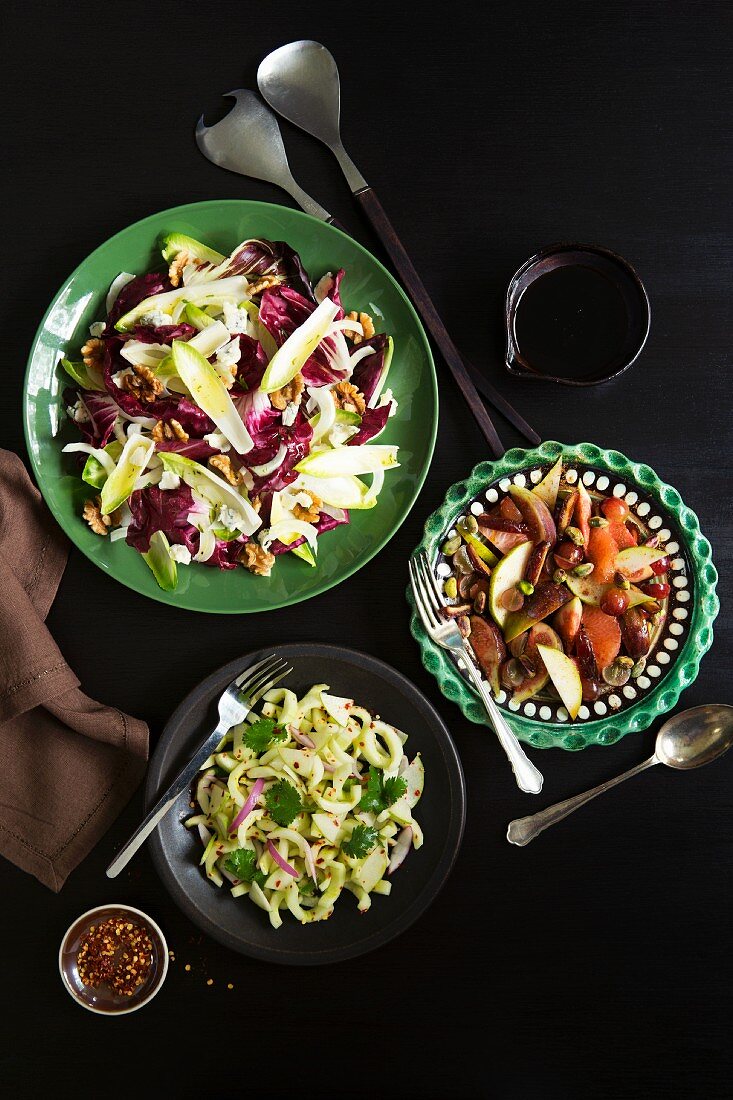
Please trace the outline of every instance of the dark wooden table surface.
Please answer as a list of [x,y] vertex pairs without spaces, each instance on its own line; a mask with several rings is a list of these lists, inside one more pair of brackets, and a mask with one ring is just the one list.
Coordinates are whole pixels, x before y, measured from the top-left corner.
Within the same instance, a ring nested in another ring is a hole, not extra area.
[[[722,609],[713,649],[680,706],[731,700],[731,427],[730,9],[727,3],[504,3],[429,9],[391,4],[192,5],[170,2],[108,5],[5,4],[3,145],[6,183],[1,258],[3,335],[2,444],[24,454],[21,411],[23,367],[35,327],[62,279],[99,243],[134,220],[174,204],[223,196],[285,201],[276,189],[217,170],[198,154],[191,131],[202,110],[215,118],[220,92],[253,84],[258,59],[281,42],[312,36],[332,48],[342,71],[344,140],[380,196],[457,341],[546,438],[611,445],[654,467],[699,514],[721,572]],[[8,864],[1,865],[0,954],[5,1006],[0,1079],[13,1097],[44,1088],[64,1096],[293,1094],[294,1088],[336,1096],[553,1098],[730,1096],[732,757],[691,776],[658,769],[592,805],[523,851],[504,840],[507,821],[539,806],[518,792],[493,736],[465,721],[419,664],[404,599],[407,556],[446,489],[485,456],[480,437],[441,362],[441,422],[432,470],[414,511],[388,547],[349,583],[305,606],[254,617],[217,619],[156,605],[114,583],[74,550],[48,623],[88,693],[149,720],[153,743],[180,697],[208,672],[248,649],[285,640],[337,641],[379,655],[410,676],[441,711],[461,749],[470,805],[463,848],[448,886],[421,921],[387,948],[347,964],[308,972],[262,965],[202,939],[167,897],[145,852],[114,885],[102,870],[142,810],[140,794],[58,896]],[[580,392],[510,382],[502,370],[502,296],[512,271],[539,246],[561,239],[601,243],[630,258],[644,278],[652,303],[651,339],[634,369],[615,383]],[[114,1022],[82,1013],[63,992],[55,964],[59,938],[72,918],[95,903],[119,899],[146,909],[162,923],[177,957],[163,992],[145,1012]],[[604,750],[540,753],[546,804],[606,779],[650,753],[652,730]],[[292,166],[302,183],[363,243],[382,255],[326,151],[291,126],[284,129]],[[507,446],[520,439],[502,423]]]

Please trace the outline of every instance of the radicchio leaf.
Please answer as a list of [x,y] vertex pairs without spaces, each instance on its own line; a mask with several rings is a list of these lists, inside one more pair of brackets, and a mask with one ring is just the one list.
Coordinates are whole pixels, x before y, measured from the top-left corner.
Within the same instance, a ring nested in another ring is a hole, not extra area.
[[182,483],[177,489],[162,490],[156,485],[132,492],[128,502],[132,515],[132,519],[127,531],[126,542],[142,553],[148,552],[151,536],[159,530],[165,534],[170,544],[180,544],[186,546],[193,556],[198,550],[200,535],[196,527],[188,522],[188,514],[194,510],[194,501],[190,487]]
[[78,391],[70,388],[64,392],[64,401],[66,406],[73,406],[78,398],[82,400],[90,416],[90,420],[85,422],[73,421],[85,441],[95,447],[102,448],[109,442],[112,437],[119,412],[119,408],[111,396],[100,391],[82,390]]
[[[315,308],[315,304],[288,287],[279,287],[264,291],[260,306],[260,320],[279,346],[299,327],[305,322]],[[338,367],[339,358],[337,337],[328,337],[322,341],[303,367],[301,372],[306,384],[318,387],[342,380],[346,377],[347,371]]]
[[354,368],[350,380],[363,395],[368,404],[375,391],[383,370],[385,356],[388,344],[388,336],[380,333],[358,344],[357,350],[361,350],[367,347],[371,347],[375,349],[373,354],[361,358]]
[[382,406],[365,409],[358,432],[347,441],[348,446],[364,444],[376,436],[384,429],[390,413],[391,403]]
[[[337,519],[325,513],[321,513],[319,519],[315,525],[317,531],[319,535],[324,533],[338,526],[349,522],[349,513],[345,512],[343,518]],[[270,552],[277,555],[281,554],[293,549],[298,546],[302,545],[306,540],[303,535],[292,543],[286,545],[278,540],[275,540],[270,546]]]
[[121,317],[147,298],[157,294],[166,292],[172,289],[168,275],[156,272],[137,276],[122,288],[108,315],[105,336],[115,334],[114,325]]

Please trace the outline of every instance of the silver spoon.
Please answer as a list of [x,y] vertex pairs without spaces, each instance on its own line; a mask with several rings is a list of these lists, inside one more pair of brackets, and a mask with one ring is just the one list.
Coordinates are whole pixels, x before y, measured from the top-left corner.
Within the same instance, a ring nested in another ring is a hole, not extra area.
[[689,770],[711,762],[727,751],[733,743],[733,707],[722,704],[708,704],[684,711],[672,717],[662,726],[657,735],[654,754],[650,758],[613,779],[585,792],[553,805],[535,814],[511,821],[507,831],[508,842],[519,846],[525,846],[543,830],[561,820],[578,808],[616,785],[658,763],[681,770]]
[[477,385],[506,416],[508,405],[488,383],[481,385],[482,376],[464,363],[423,283],[375,193],[346,152],[340,137],[340,82],[338,69],[332,54],[320,43],[308,39],[285,45],[271,52],[260,64],[257,76],[260,92],[272,108],[289,121],[324,143],[336,157],[354,197],[360,205],[383,244],[424,323],[436,342],[493,455],[500,458],[505,450],[487,410],[477,394]]
[[290,169],[277,119],[254,92],[242,88],[225,94],[235,99],[235,106],[229,114],[212,126],[205,126],[202,115],[197,124],[195,134],[199,148],[209,160],[228,170],[272,183],[284,189],[306,213],[332,224],[334,219],[321,205],[299,186]]

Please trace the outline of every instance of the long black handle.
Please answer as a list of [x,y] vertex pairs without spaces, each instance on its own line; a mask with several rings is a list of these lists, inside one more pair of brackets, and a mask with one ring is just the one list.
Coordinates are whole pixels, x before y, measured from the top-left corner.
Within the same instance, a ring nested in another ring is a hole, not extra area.
[[494,457],[501,457],[505,450],[487,410],[479,395],[458,351],[444,325],[427,291],[372,188],[368,187],[354,193],[355,197],[360,204],[387,251],[424,322],[437,344],[488,444],[490,450]]

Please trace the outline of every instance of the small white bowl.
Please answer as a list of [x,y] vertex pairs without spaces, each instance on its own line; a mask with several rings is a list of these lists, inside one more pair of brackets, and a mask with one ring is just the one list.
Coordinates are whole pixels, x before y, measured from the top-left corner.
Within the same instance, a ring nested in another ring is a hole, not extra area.
[[[89,1011],[106,1016],[118,1016],[136,1011],[151,1001],[161,987],[167,974],[169,959],[167,942],[158,924],[145,913],[133,907],[122,904],[106,904],[85,912],[72,923],[63,937],[59,952],[59,969],[65,989],[77,1003]],[[153,960],[150,972],[145,982],[129,998],[116,994],[106,987],[95,987],[85,986],[79,977],[77,967],[77,956],[82,938],[91,925],[105,919],[127,915],[136,918],[136,923],[144,925],[150,936],[153,946]]]

